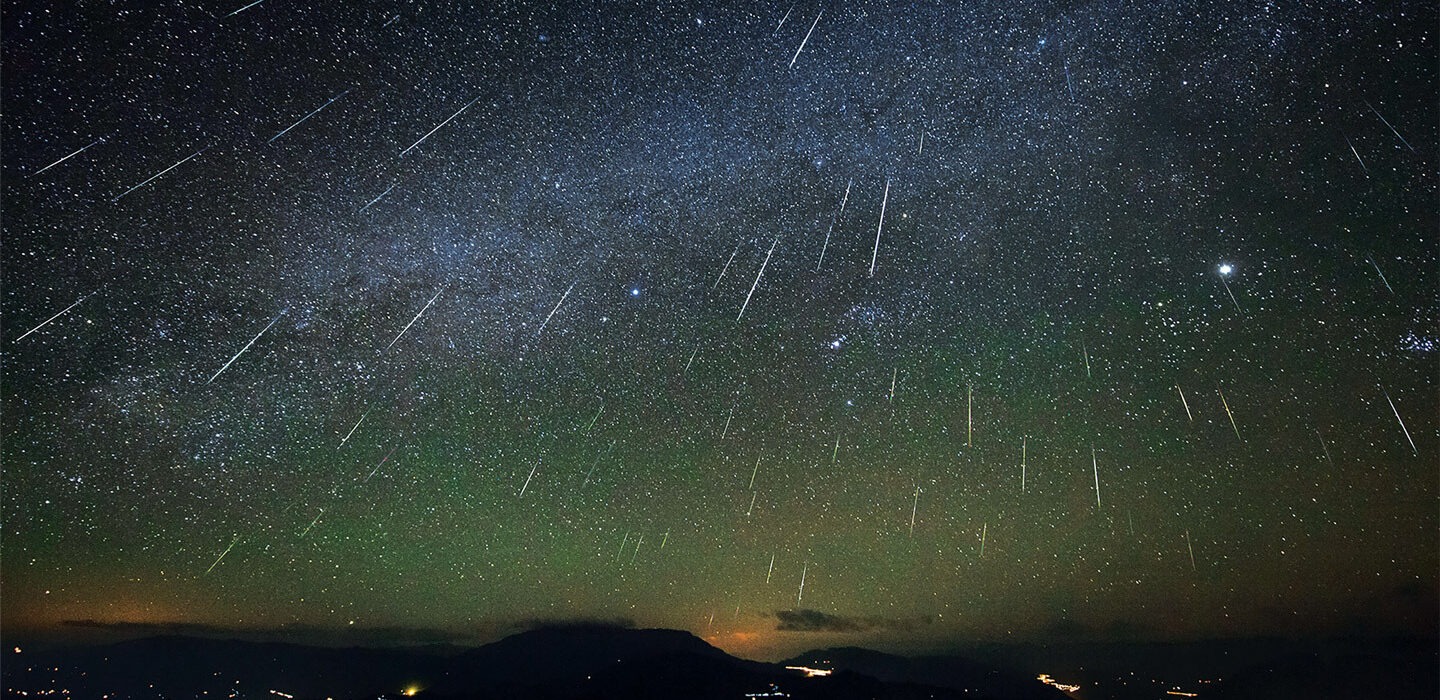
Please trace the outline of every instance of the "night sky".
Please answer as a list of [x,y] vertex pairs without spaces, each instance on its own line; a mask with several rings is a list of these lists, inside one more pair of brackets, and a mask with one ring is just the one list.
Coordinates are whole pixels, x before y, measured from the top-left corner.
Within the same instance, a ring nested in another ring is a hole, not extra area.
[[973,640],[1174,639],[1261,634],[1436,633],[1439,273],[1435,3],[944,2],[449,4],[235,2],[5,4],[3,23],[3,614],[6,632],[167,629],[483,642],[540,620],[614,620],[690,630],[727,650],[756,658],[843,642],[898,650]]

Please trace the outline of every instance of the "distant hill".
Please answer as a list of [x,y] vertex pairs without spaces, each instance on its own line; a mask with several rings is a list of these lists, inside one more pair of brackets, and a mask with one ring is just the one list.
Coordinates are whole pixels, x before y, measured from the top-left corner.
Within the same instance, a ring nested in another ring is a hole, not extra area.
[[[347,699],[412,696],[438,700],[500,697],[518,700],[569,700],[617,698],[721,698],[770,697],[889,700],[983,698],[988,696],[925,685],[909,679],[882,680],[849,670],[814,679],[779,665],[737,659],[686,632],[598,627],[563,627],[527,631],[459,654],[397,649],[332,649],[289,644],[174,637],[157,637],[102,646],[5,655],[3,682],[7,698],[67,689],[70,697],[148,698],[161,697],[242,697]],[[1053,697],[996,695],[1001,697]]]

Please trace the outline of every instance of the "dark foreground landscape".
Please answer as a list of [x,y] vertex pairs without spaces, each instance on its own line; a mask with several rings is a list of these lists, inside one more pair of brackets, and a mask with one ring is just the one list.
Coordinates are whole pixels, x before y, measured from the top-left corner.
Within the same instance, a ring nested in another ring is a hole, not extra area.
[[1267,639],[1141,645],[1097,644],[1004,645],[974,646],[957,655],[903,657],[857,648],[817,650],[774,664],[735,658],[684,631],[591,627],[532,629],[478,648],[439,646],[398,649],[330,648],[292,644],[166,636],[96,646],[38,649],[7,642],[2,672],[6,697],[122,698],[402,698],[848,698],[1078,698],[1433,698],[1440,694],[1436,640],[1298,642]]

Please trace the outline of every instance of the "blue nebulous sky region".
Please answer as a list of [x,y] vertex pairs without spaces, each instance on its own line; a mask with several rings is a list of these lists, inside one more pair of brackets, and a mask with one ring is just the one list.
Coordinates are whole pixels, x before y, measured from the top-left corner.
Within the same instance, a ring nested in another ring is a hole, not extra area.
[[5,4],[0,177],[4,616],[7,632],[175,628],[485,641],[536,620],[617,620],[686,630],[752,658],[841,642],[907,649],[970,640],[1078,638],[1162,640],[1266,634],[1434,634],[1437,614],[1437,269],[1437,13],[1433,3],[951,2],[261,3]]

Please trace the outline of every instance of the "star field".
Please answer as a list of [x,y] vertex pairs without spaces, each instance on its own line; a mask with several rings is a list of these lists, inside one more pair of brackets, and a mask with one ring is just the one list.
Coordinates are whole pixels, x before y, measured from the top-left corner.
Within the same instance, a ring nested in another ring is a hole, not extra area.
[[1433,4],[1119,3],[522,4],[460,8],[412,3],[317,5],[272,1],[199,7],[9,6],[3,20],[3,512],[3,612],[7,631],[181,623],[231,630],[406,630],[443,639],[482,641],[537,619],[617,619],[690,630],[733,652],[760,657],[852,639],[896,647],[1067,634],[1164,639],[1272,633],[1434,633],[1437,577],[1437,114]]

